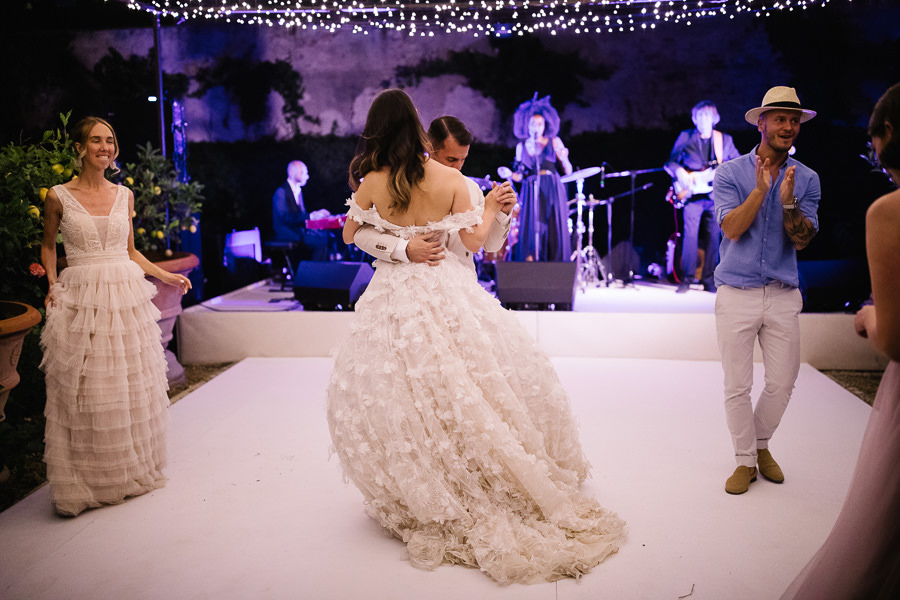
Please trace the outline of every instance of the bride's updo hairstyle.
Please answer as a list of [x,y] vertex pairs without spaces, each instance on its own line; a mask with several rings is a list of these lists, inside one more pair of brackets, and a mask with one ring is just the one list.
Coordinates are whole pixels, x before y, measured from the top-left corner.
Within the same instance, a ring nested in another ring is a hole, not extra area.
[[868,128],[868,133],[870,137],[884,138],[886,133],[885,123],[890,123],[892,127],[892,133],[890,141],[882,145],[881,151],[878,156],[879,163],[882,167],[895,170],[900,169],[900,82],[890,87],[878,101],[872,113]]
[[390,89],[382,92],[374,99],[368,113],[364,131],[357,148],[357,152],[349,165],[349,185],[356,192],[360,181],[367,173],[388,167],[390,172],[389,185],[392,201],[389,208],[398,213],[405,213],[410,203],[411,189],[424,178],[426,154],[430,149],[430,144],[413,103],[406,93],[398,89]]
[[87,152],[87,145],[91,131],[97,124],[101,124],[109,128],[113,138],[114,148],[114,155],[112,156],[110,168],[114,173],[118,173],[119,169],[115,162],[119,152],[119,143],[114,129],[107,121],[101,118],[92,116],[87,116],[78,121],[72,128],[70,133],[73,141],[80,145],[81,149],[75,160],[75,170],[80,173],[83,167],[83,159]]

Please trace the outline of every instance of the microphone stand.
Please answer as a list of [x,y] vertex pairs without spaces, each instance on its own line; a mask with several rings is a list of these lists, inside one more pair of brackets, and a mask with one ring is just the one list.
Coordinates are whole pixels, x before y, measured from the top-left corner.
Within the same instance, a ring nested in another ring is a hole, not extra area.
[[[633,251],[635,214],[635,197],[636,191],[644,190],[650,187],[652,183],[645,185],[638,189],[635,188],[635,181],[637,176],[649,173],[663,171],[663,168],[653,168],[649,169],[623,171],[607,175],[610,177],[630,177],[630,191],[626,194],[630,196],[630,220],[629,243]],[[629,261],[629,271],[627,280],[623,279],[624,285],[634,284],[634,272],[630,259]],[[608,256],[611,260],[611,253],[612,249],[610,246]]]
[[[542,152],[535,154],[535,164],[534,189],[532,207],[532,225],[534,228],[534,262],[540,261],[540,233],[539,212],[540,184],[540,175],[541,156]],[[538,144],[537,139],[532,138],[534,145],[534,149],[537,150]],[[525,149],[527,153],[527,143]]]
[[[630,197],[630,218],[629,241],[629,250],[634,252],[634,234],[635,212],[635,180],[638,172],[632,171],[630,177],[630,188],[631,192]],[[629,257],[628,264],[628,278],[624,285],[634,285],[634,273],[632,263]]]

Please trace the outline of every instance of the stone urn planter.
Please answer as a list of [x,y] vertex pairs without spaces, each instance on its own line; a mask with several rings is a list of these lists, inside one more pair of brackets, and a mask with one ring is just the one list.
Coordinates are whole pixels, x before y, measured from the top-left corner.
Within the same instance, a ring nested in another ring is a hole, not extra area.
[[[167,378],[170,387],[185,385],[185,378],[184,369],[168,346],[173,337],[173,331],[176,320],[182,311],[182,294],[179,288],[163,284],[158,278],[147,276],[147,279],[156,285],[158,293],[153,300],[154,305],[161,311],[161,317],[159,323],[162,335],[161,341],[164,348],[168,367]],[[195,254],[184,252],[176,252],[167,257],[161,252],[144,252],[144,254],[149,260],[167,272],[180,274],[186,276],[199,265],[199,259]]]
[[20,378],[16,368],[19,360],[24,339],[31,329],[41,321],[41,313],[33,307],[23,303],[11,301],[0,301],[0,421],[5,420],[5,407],[10,391],[19,383]]

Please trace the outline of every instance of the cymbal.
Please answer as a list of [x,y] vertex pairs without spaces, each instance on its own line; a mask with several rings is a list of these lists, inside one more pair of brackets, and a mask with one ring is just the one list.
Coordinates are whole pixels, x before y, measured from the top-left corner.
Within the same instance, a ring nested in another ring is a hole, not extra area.
[[[611,199],[603,199],[605,200],[584,201],[584,208],[588,209],[592,209],[597,206],[601,206],[610,204],[614,201]],[[573,216],[577,214],[578,210],[577,207],[569,209],[569,216]]]
[[[614,196],[613,198],[601,199],[597,199],[589,200],[587,199],[583,201],[583,206],[590,208],[600,205],[605,205],[614,201]],[[576,199],[568,200],[567,204],[571,206],[576,204],[578,200]]]
[[572,181],[581,180],[591,177],[601,172],[601,167],[590,167],[588,168],[582,169],[561,177],[560,180],[563,183],[567,183]]

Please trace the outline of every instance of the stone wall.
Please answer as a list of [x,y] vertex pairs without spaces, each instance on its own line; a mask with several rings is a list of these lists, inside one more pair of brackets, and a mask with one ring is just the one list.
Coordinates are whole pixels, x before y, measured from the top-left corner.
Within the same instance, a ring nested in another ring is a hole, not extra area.
[[[744,18],[733,21],[710,19],[691,26],[666,26],[651,32],[545,36],[540,39],[548,50],[577,54],[577,59],[556,66],[564,76],[583,79],[582,106],[571,104],[560,114],[571,134],[633,128],[689,128],[689,110],[699,99],[710,98],[719,105],[724,129],[744,127],[742,113],[756,103],[771,84],[792,81],[769,44],[760,19]],[[280,28],[185,25],[162,28],[163,65],[166,72],[193,75],[224,52],[237,57],[249,52],[258,61],[286,60],[302,75],[306,91],[302,105],[321,122],[317,125],[303,122],[301,133],[351,135],[361,132],[370,99],[384,87],[398,84],[394,69],[426,59],[444,59],[452,52],[492,52],[487,40],[458,35],[438,37],[423,41],[388,32],[365,35],[290,30]],[[478,82],[453,73],[425,79],[408,89],[426,123],[442,113],[461,116],[481,141],[511,144],[509,124],[492,99],[481,93]],[[280,112],[281,97],[274,93],[270,99],[270,120],[261,127],[246,127],[223,93],[214,89],[202,98],[185,98],[189,141],[230,141],[272,136],[281,140],[293,134]],[[73,52],[90,68],[112,47],[124,55],[147,55],[153,44],[152,29],[102,31],[78,36]],[[522,89],[521,101],[529,99],[533,91],[553,95],[545,74],[524,68],[512,77]],[[610,78],[586,79],[583,72],[602,63],[612,70]],[[814,101],[815,90],[801,90],[802,97]]]

